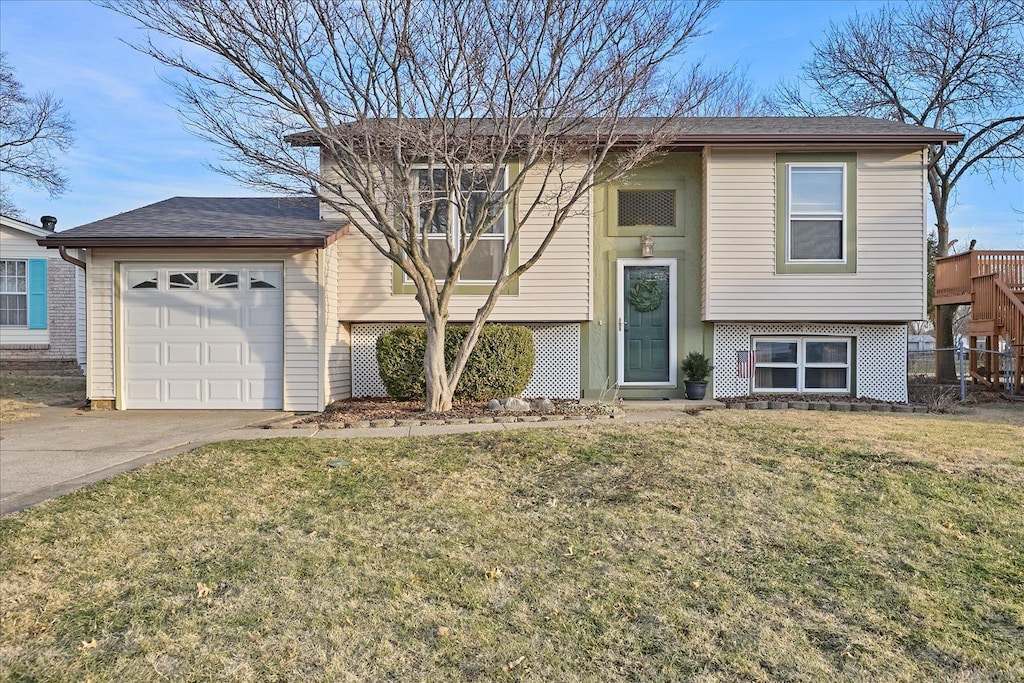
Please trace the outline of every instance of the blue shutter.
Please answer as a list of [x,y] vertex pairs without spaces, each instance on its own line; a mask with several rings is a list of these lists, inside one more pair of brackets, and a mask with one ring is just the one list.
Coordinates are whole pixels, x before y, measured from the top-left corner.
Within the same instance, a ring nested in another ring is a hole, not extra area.
[[47,307],[47,259],[29,259],[27,265],[28,315],[28,329],[46,329],[48,316]]

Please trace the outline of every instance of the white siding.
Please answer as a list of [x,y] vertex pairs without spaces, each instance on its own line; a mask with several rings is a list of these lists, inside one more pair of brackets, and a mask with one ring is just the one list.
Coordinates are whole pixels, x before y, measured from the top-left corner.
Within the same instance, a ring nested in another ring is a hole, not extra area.
[[94,252],[90,252],[87,264],[87,281],[86,290],[88,314],[87,337],[87,397],[93,400],[111,400],[115,399],[114,340],[114,265],[112,260]]
[[924,318],[925,294],[924,234],[925,230],[923,150],[858,150],[857,175],[857,272],[841,274],[775,274],[776,222],[775,154],[777,150],[734,150],[710,149],[707,154],[705,181],[707,185],[705,319],[719,321],[906,321]]
[[[591,318],[591,269],[592,199],[588,195],[577,204],[577,210],[566,220],[538,263],[521,278],[518,295],[502,295],[490,318],[494,321],[581,321]],[[393,294],[393,270],[391,262],[386,259],[354,228],[352,233],[338,241],[340,260],[339,315],[341,320],[348,322],[416,321],[423,318],[413,294]],[[543,240],[553,212],[552,207],[541,204],[536,208],[520,236],[520,262],[527,260]],[[455,294],[449,308],[452,321],[469,321],[484,301],[484,296]],[[521,194],[520,211],[524,212],[541,192],[542,175],[534,173],[527,178]],[[578,175],[569,168],[561,181],[568,185],[578,180]],[[548,181],[549,192],[557,177]],[[326,217],[330,213],[325,207],[322,212]]]
[[[22,260],[46,258],[51,259],[59,259],[58,252],[41,247],[35,242],[39,237],[5,226],[0,226],[0,259]],[[44,345],[49,343],[49,329],[27,329],[27,327],[6,327],[0,328],[0,344],[23,345]]]
[[341,322],[338,312],[339,308],[339,290],[340,265],[338,241],[324,249],[324,284],[325,298],[324,323],[325,345],[324,383],[326,390],[326,403],[351,396],[351,327]]
[[88,396],[94,400],[115,400],[115,264],[120,262],[147,261],[169,262],[184,261],[220,262],[225,261],[276,261],[284,263],[284,304],[285,314],[284,347],[284,410],[315,411],[321,408],[320,318],[319,313],[320,289],[317,250],[233,250],[229,251],[157,250],[91,250],[87,274],[87,290],[89,315],[88,338]]

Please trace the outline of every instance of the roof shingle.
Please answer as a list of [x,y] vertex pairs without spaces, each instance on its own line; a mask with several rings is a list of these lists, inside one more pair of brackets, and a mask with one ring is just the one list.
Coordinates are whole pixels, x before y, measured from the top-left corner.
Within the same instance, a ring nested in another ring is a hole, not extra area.
[[39,241],[45,246],[114,246],[116,242],[130,241],[133,246],[145,246],[151,241],[154,246],[164,246],[168,240],[189,244],[201,244],[227,246],[257,246],[325,246],[344,226],[344,222],[320,220],[318,200],[311,197],[256,197],[236,198],[202,197],[175,197],[58,233]]

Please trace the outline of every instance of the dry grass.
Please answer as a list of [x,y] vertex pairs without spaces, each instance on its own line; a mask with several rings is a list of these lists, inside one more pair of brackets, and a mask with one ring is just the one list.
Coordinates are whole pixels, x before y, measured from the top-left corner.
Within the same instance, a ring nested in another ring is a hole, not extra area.
[[48,406],[68,405],[83,400],[85,396],[85,378],[81,376],[51,375],[40,375],[29,372],[4,370],[0,374],[0,422],[9,423],[38,417],[37,409]]
[[0,521],[0,582],[4,615],[0,629],[0,676],[8,680],[690,680],[1015,681],[1024,679],[1024,429],[1012,424],[960,417],[717,411],[687,421],[637,425],[605,425],[418,439],[351,441],[279,440],[223,443],[145,468]]

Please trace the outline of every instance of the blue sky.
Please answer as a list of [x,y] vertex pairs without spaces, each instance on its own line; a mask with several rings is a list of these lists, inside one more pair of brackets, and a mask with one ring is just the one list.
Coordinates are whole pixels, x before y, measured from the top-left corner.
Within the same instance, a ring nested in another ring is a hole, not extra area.
[[[58,229],[65,229],[174,196],[247,196],[254,192],[207,168],[205,164],[217,161],[217,149],[184,130],[174,109],[175,95],[162,78],[174,76],[122,42],[137,40],[142,34],[128,19],[83,1],[0,0],[0,45],[28,92],[50,91],[61,97],[76,126],[76,144],[65,160],[71,190],[58,200],[51,199],[44,193],[12,185],[11,195],[28,220],[36,221],[41,214],[53,214],[59,218]],[[711,34],[696,42],[688,55],[713,65],[746,67],[749,77],[760,87],[768,89],[781,77],[793,77],[830,20],[838,21],[856,11],[871,11],[878,2],[851,2],[729,0],[711,16]],[[981,248],[1024,248],[1024,221],[1013,209],[1024,210],[1024,182],[1008,177],[991,184],[985,177],[973,177],[961,182],[955,210],[951,213],[952,235],[963,245],[976,238]]]

